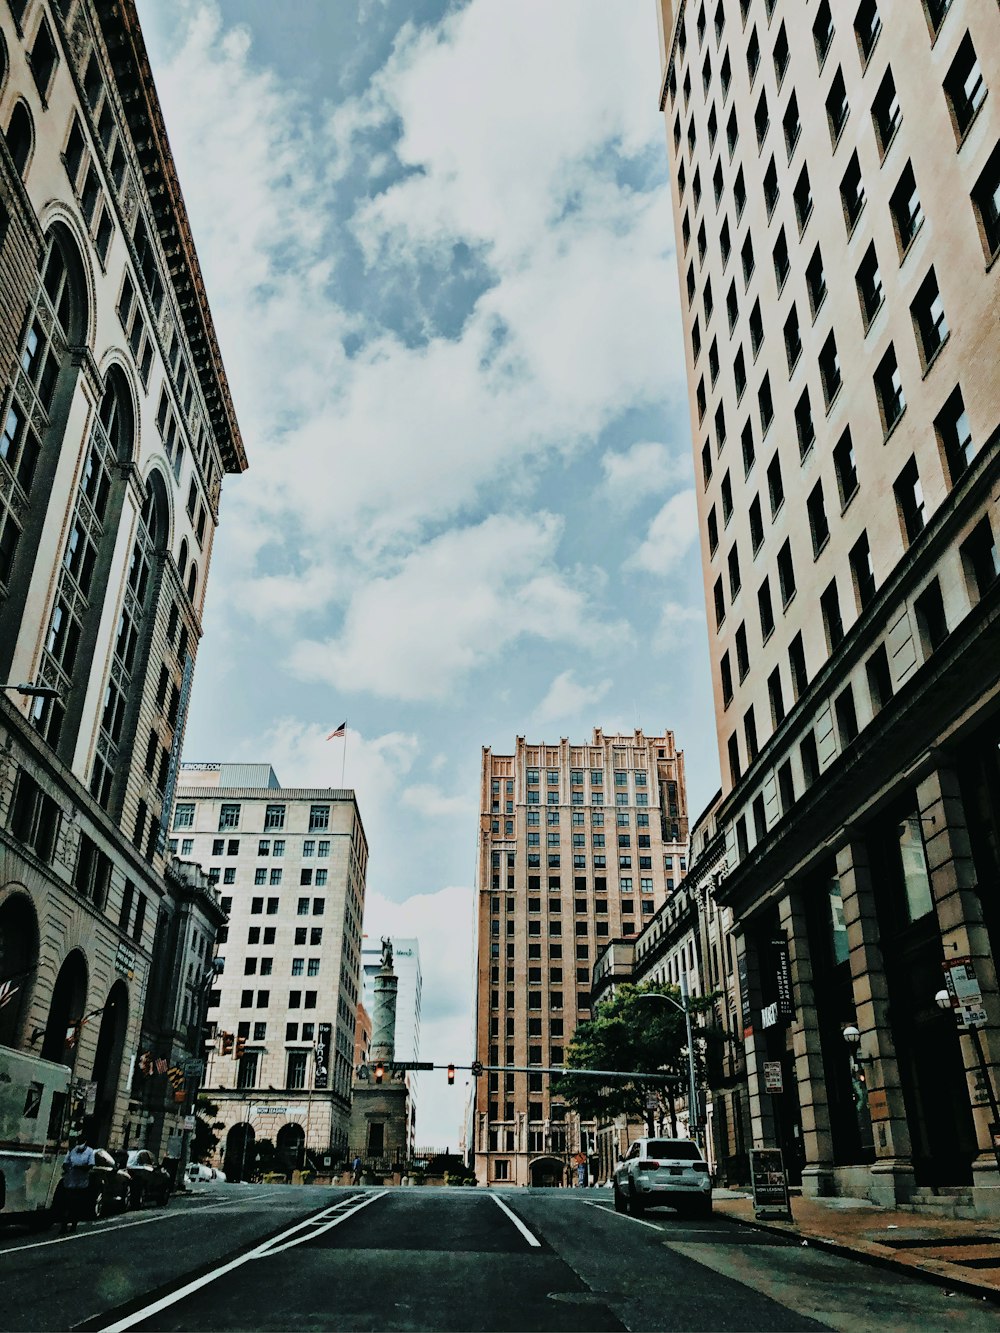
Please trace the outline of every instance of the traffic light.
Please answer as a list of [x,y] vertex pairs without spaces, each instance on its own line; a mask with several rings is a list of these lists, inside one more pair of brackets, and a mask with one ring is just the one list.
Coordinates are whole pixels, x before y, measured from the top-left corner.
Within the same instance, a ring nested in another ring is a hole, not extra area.
[[244,1054],[247,1040],[246,1036],[238,1035],[235,1040],[234,1059],[240,1059]]
[[384,1073],[384,1066],[382,1062],[377,1062],[374,1067],[374,1077],[376,1084],[382,1084]]
[[224,1056],[230,1054],[233,1048],[234,1042],[234,1037],[232,1033],[223,1031],[220,1035],[220,1053]]
[[455,1068],[454,1064],[449,1064],[447,1071],[448,1086],[453,1086],[455,1081]]

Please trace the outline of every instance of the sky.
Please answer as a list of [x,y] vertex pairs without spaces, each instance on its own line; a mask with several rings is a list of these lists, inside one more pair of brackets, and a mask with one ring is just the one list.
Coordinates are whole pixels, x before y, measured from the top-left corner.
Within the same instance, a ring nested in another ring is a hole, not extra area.
[[[476,849],[481,746],[509,753],[516,737],[588,740],[593,730],[673,729],[684,752],[693,815],[719,787],[663,120],[658,110],[659,50],[654,0],[170,0],[139,0],[139,11],[250,464],[246,475],[225,480],[183,758],[272,763],[283,785],[353,786],[370,845],[365,933],[418,936],[424,969],[421,1058],[467,1065],[472,1057]],[[417,1140],[440,1147],[458,1143],[465,1089],[448,1089],[443,1074],[421,1078]],[[347,719],[347,745],[324,737]]]

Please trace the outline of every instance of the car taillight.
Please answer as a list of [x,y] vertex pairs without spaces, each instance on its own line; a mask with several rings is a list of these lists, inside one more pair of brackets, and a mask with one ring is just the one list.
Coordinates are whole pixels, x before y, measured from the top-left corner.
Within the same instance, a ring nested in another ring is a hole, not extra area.
[[703,1162],[697,1162],[692,1164],[694,1171],[707,1174],[709,1170],[707,1163]]
[[644,1160],[639,1162],[638,1169],[641,1171],[659,1170],[660,1166],[660,1162],[653,1160]]

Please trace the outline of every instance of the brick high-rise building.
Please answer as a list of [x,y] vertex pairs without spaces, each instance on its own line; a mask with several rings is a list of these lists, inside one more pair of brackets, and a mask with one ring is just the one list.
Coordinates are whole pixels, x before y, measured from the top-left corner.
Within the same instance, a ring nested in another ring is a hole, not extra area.
[[[518,736],[514,753],[502,755],[483,749],[478,887],[476,1031],[476,1059],[490,1065],[560,1066],[578,1021],[589,1016],[593,962],[609,939],[638,935],[686,869],[688,827],[683,752],[676,748],[673,735],[606,735],[596,728],[589,743],[530,743]],[[575,1154],[595,1152],[594,1126],[584,1124],[552,1095],[547,1074],[531,1073],[485,1074],[476,1080],[473,1147],[479,1183],[520,1185],[564,1182]]]
[[[1000,10],[974,0],[738,0],[661,1],[662,107],[666,118],[723,793],[715,816],[726,837],[727,875],[719,899],[734,911],[739,946],[752,1141],[781,1141],[806,1190],[919,1200],[932,1187],[974,1191],[960,1199],[995,1209],[1000,1185],[975,1043],[935,1001],[948,960],[970,958],[986,1014],[980,1036],[995,1082],[1000,1061],[1000,1008],[996,964],[1000,942],[1000,585],[998,581],[1000,362]],[[764,1091],[763,1062],[781,1063],[784,1091],[774,1100]],[[842,1030],[860,1031],[855,1060]]]
[[[15,985],[13,998],[0,1009],[0,1041],[69,1065],[89,1088],[98,1140],[117,1144],[140,1131],[128,1109],[130,1056],[146,1053],[172,1062],[196,1051],[200,1021],[168,977],[158,984],[156,1009],[143,1013],[152,968],[204,971],[220,917],[215,897],[185,871],[171,877],[164,828],[182,739],[223,474],[243,472],[246,460],[190,228],[133,0],[11,0],[0,7],[0,677],[0,980]],[[164,1078],[158,1076],[154,1148],[177,1107]],[[154,963],[153,952],[169,928],[180,952]]]
[[203,1083],[226,1128],[219,1147],[221,1163],[230,1178],[244,1179],[254,1168],[256,1140],[269,1139],[285,1172],[310,1164],[321,1173],[342,1161],[347,1149],[351,1083],[361,987],[360,970],[368,846],[353,790],[282,788],[269,764],[182,764],[171,829],[172,850],[184,860],[199,863],[219,892],[228,920],[219,935],[220,966],[207,1005],[208,1060]]

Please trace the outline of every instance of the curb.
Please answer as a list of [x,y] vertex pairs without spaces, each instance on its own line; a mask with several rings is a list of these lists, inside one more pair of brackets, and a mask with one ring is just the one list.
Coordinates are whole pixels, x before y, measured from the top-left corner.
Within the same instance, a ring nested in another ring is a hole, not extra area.
[[964,1275],[940,1272],[918,1264],[909,1264],[892,1255],[884,1255],[869,1248],[859,1248],[831,1238],[804,1232],[791,1226],[745,1218],[720,1210],[720,1214],[741,1226],[794,1239],[798,1238],[819,1249],[840,1257],[851,1258],[874,1266],[928,1281],[936,1285],[957,1291],[1000,1305],[1000,1289],[983,1285]]

